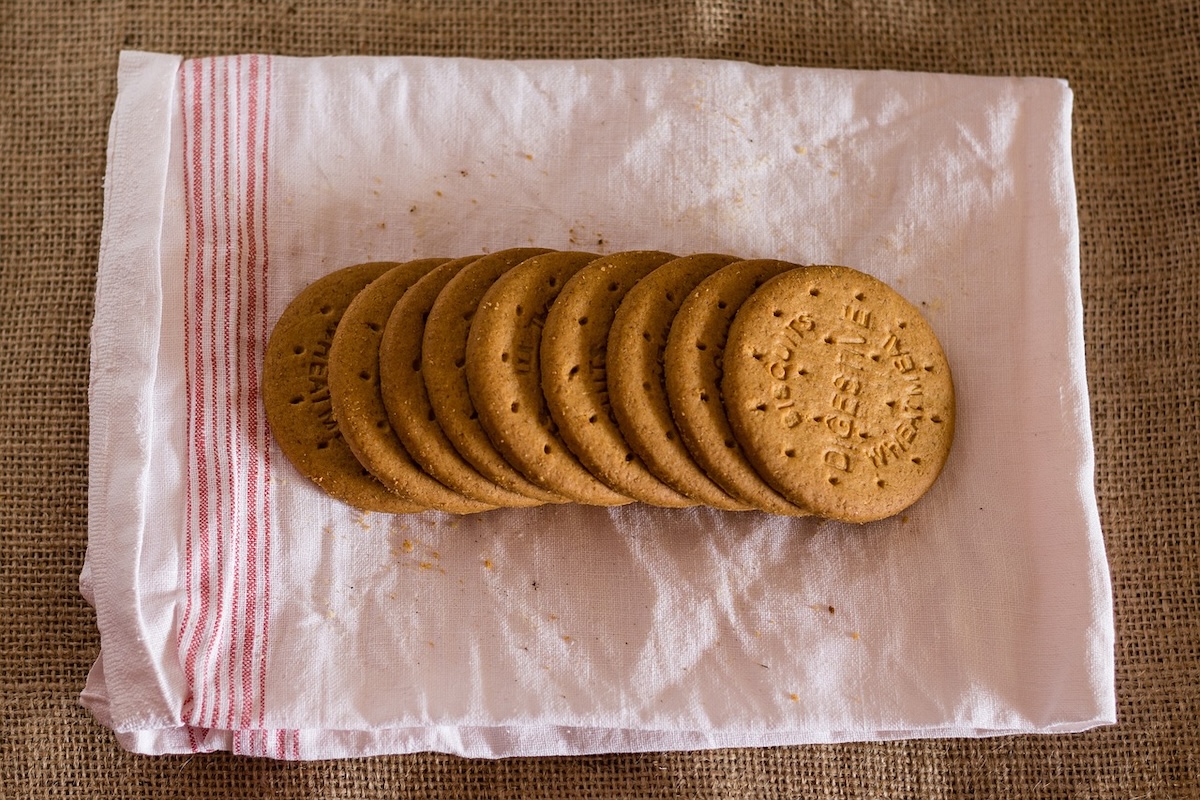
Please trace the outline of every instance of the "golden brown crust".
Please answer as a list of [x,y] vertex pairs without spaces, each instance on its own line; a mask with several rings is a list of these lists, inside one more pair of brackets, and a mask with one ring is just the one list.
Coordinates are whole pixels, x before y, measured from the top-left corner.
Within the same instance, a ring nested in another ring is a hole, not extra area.
[[548,251],[542,248],[517,248],[497,252],[477,259],[461,269],[442,289],[430,310],[426,321],[421,358],[421,367],[430,402],[438,422],[454,448],[486,478],[508,490],[543,502],[562,503],[568,500],[535,484],[507,462],[493,444],[478,419],[478,414],[472,403],[466,376],[466,350],[471,320],[483,296],[500,275],[530,257]]
[[445,263],[424,276],[405,292],[392,309],[380,345],[380,377],[381,393],[391,426],[415,461],[428,473],[465,496],[484,502],[506,507],[528,507],[541,505],[543,501],[510,491],[487,479],[462,457],[449,441],[437,420],[427,392],[421,367],[425,319],[442,288],[460,270],[480,256],[470,256]]
[[752,507],[732,497],[710,478],[694,460],[680,436],[672,415],[663,372],[663,357],[670,327],[685,297],[707,276],[738,259],[732,256],[716,254],[695,254],[670,261],[657,268],[632,287],[618,307],[608,338],[607,383],[612,409],[624,438],[652,472],[671,487],[702,504],[725,510],[746,510]]

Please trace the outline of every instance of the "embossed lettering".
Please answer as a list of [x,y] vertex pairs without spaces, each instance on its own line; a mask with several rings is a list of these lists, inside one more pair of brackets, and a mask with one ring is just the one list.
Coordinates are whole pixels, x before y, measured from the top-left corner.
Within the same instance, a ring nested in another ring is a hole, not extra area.
[[907,386],[905,392],[900,401],[900,412],[905,416],[911,418],[919,418],[923,417],[923,390],[920,383],[914,383]]
[[589,367],[591,371],[593,381],[596,382],[606,380],[605,369],[606,371],[606,360],[604,351],[602,349],[594,348],[589,359]]
[[776,380],[786,380],[789,376],[788,366],[795,354],[795,348],[803,339],[815,329],[815,321],[807,315],[801,314],[794,318],[786,325],[782,329],[772,342],[769,354],[774,358],[766,364],[766,369]]
[[849,369],[861,371],[865,370],[867,366],[867,357],[865,353],[846,349],[840,349],[836,354],[836,360],[838,364]]
[[864,307],[853,304],[847,304],[844,310],[844,318],[853,324],[866,329],[871,329],[872,325],[872,316],[870,310]]
[[809,333],[815,330],[815,320],[807,314],[801,314],[792,319],[785,327],[790,330],[803,340],[804,334]]
[[857,416],[857,413],[859,404],[857,399],[850,395],[835,393],[831,400],[831,406],[835,409],[846,413],[852,416]]
[[853,395],[860,395],[862,388],[862,382],[856,378],[850,377],[843,374],[839,374],[833,378],[833,383],[839,392],[843,392]]
[[310,352],[313,357],[323,361],[327,361],[329,351],[336,329],[336,325],[328,325],[325,330],[323,336],[318,342],[316,347]]
[[602,409],[612,416],[611,406],[607,389],[606,362],[606,354],[602,346],[594,346],[591,353],[588,364],[589,368],[589,378],[598,397]]
[[833,433],[841,438],[848,439],[857,432],[857,428],[853,419],[835,414],[830,414],[825,417],[825,422],[827,426]]
[[533,369],[533,361],[535,353],[535,349],[531,346],[525,343],[521,343],[516,346],[514,356],[514,371],[523,374],[530,373]]
[[333,430],[337,428],[337,424],[334,418],[331,400],[327,385],[322,384],[319,388],[311,391],[307,399],[317,418],[326,430]]
[[326,327],[323,336],[310,351],[307,370],[308,389],[306,398],[325,430],[337,430],[337,424],[334,419],[332,405],[327,383],[328,367],[328,356],[336,326],[332,325]]
[[832,468],[849,473],[851,470],[851,464],[849,455],[843,451],[830,449],[824,452],[824,463]]
[[893,437],[889,437],[867,449],[867,456],[875,467],[886,466],[894,458],[898,458],[908,449],[906,445]]
[[514,348],[514,371],[521,374],[527,374],[537,369],[538,351],[547,311],[543,306],[532,313],[527,324],[521,326],[518,330],[519,339]]
[[826,416],[826,424],[835,434],[842,438],[849,438],[857,433],[858,429],[854,418],[858,416],[859,402],[856,396],[861,391],[862,385],[858,379],[840,373],[831,380],[836,390],[830,397],[829,406],[835,413]]
[[905,352],[901,347],[899,337],[893,332],[889,332],[888,336],[881,347],[885,355],[898,356]]

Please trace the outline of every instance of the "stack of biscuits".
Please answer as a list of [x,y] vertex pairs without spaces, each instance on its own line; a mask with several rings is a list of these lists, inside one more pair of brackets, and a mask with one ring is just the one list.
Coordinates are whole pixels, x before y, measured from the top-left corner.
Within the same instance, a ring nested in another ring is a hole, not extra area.
[[334,497],[363,510],[402,513],[436,510],[457,514],[560,503],[618,506],[634,502],[673,508],[701,506],[862,523],[893,516],[919,499],[936,480],[948,456],[954,428],[954,392],[948,363],[934,332],[916,308],[883,282],[851,268],[707,254],[680,256],[652,250],[608,254],[522,248],[460,258],[360,264],[342,269],[312,283],[289,304],[272,332],[263,364],[262,393],[269,425],[282,451],[300,472]]

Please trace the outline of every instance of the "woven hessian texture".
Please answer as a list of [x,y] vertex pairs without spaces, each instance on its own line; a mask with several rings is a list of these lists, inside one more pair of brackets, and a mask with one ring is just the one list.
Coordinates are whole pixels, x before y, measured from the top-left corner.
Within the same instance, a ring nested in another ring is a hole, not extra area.
[[[7,797],[652,797],[1200,797],[1200,468],[1200,10],[1196,3],[1135,0],[829,3],[723,1],[545,3],[535,0],[393,3],[382,0],[263,2],[4,2],[0,7],[0,357],[5,378],[0,397],[0,687],[0,795]],[[86,540],[88,338],[101,224],[107,124],[113,104],[118,53],[122,47],[199,55],[256,51],[283,54],[424,54],[514,58],[676,56],[731,58],[771,64],[1063,77],[1076,91],[1074,135],[1082,242],[1082,278],[1100,510],[1114,576],[1120,725],[1077,735],[484,762],[434,755],[288,765],[226,756],[145,758],[127,755],[76,701],[99,645],[93,613],[76,591]]]

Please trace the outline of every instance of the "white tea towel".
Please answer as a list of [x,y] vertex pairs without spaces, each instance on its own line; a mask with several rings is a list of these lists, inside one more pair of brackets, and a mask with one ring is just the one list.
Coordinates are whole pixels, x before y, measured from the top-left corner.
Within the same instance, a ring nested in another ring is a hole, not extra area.
[[[253,55],[198,59],[125,52],[112,122],[93,338],[88,559],[80,583],[96,609],[103,648],[81,700],[131,751],[158,753],[217,750],[297,760],[427,750],[491,757],[1080,730],[1115,721],[1111,592],[1092,482],[1093,455],[1085,375],[1068,87],[1060,80],[818,70],[683,59],[512,62],[412,57],[299,59]],[[329,499],[295,472],[274,446],[260,408],[258,376],[270,327],[292,297],[316,277],[355,262],[463,255],[529,245],[604,253],[632,248],[852,265],[890,283],[924,311],[946,348],[958,389],[957,439],[944,473],[929,495],[900,517],[861,527],[754,513],[562,506],[465,516],[362,514]]]

